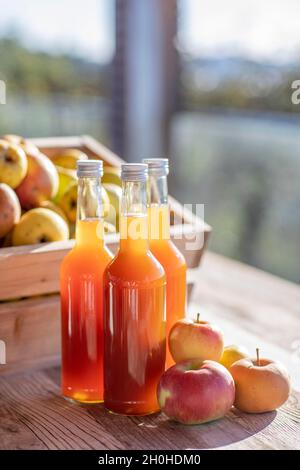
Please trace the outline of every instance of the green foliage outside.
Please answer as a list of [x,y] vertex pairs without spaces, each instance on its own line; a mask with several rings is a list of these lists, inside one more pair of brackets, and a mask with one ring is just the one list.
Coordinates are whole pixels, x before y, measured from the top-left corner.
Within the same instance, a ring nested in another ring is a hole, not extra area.
[[6,82],[9,93],[36,95],[54,94],[65,93],[75,95],[86,95],[107,96],[109,91],[108,82],[108,75],[106,67],[91,63],[72,57],[65,55],[56,56],[41,52],[33,52],[27,49],[16,39],[4,38],[0,40],[0,55],[1,59],[0,68],[0,78]]

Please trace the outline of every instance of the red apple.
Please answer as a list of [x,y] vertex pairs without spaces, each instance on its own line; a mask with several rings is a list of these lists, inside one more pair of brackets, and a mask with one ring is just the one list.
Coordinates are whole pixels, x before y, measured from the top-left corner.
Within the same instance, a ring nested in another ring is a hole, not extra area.
[[16,188],[16,192],[19,198],[21,205],[24,209],[28,209],[39,206],[44,201],[53,198],[57,192],[59,183],[57,171],[54,165],[48,157],[40,153],[39,154],[33,153],[31,154],[27,153],[28,163],[28,171],[26,176],[19,186]]
[[220,360],[223,350],[223,335],[218,327],[204,320],[200,320],[200,317],[198,313],[197,320],[193,321],[189,319],[183,319],[176,322],[171,329],[169,336],[169,349],[173,358],[176,363],[185,360],[197,358],[203,361],[207,359],[218,361]]
[[234,405],[242,411],[250,413],[260,413],[272,411],[279,407],[288,399],[290,391],[290,379],[287,371],[283,365],[278,362],[263,358],[259,359],[259,354],[256,359],[252,359],[248,358],[239,360],[232,365],[229,370],[235,382],[236,390],[236,395]]
[[184,424],[198,424],[207,422],[221,418],[230,410],[234,402],[235,390],[234,382],[231,375],[224,366],[214,361],[207,360],[203,361],[194,358],[194,360],[184,361],[173,366],[166,371],[162,376],[157,391],[159,404],[163,412],[170,418]]
[[6,184],[0,182],[0,238],[4,237],[11,231],[15,224],[19,222],[21,214],[21,209],[19,201],[13,189]]

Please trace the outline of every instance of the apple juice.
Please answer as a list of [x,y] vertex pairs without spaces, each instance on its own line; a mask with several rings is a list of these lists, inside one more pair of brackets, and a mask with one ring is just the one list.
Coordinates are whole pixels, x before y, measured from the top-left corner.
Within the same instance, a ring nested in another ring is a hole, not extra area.
[[103,401],[103,273],[112,256],[104,245],[103,235],[104,233],[102,215],[101,188],[102,161],[83,160],[78,162],[78,196],[75,246],[67,255],[62,262],[60,276],[61,308],[62,360],[62,394],[67,398],[86,403],[94,403]]
[[[143,161],[148,164],[149,179],[148,186],[149,217],[149,228],[150,248],[155,257],[163,267],[165,271],[167,281],[166,300],[166,330],[167,338],[172,327],[176,321],[185,317],[186,309],[186,263],[184,257],[174,244],[170,239],[170,216],[168,202],[168,192],[167,177],[169,170],[169,166],[168,159],[162,158],[143,159]],[[172,357],[167,343],[166,360],[166,367],[174,366],[174,361]]]
[[104,275],[104,301],[105,305],[104,324],[104,405],[112,412],[128,415],[146,415],[159,410],[156,391],[158,383],[165,367],[166,334],[165,329],[165,275],[162,267],[150,252],[148,236],[148,221],[146,201],[146,188],[147,166],[142,164],[127,164],[122,166],[122,196],[120,226],[120,248],[115,258],[108,266]]

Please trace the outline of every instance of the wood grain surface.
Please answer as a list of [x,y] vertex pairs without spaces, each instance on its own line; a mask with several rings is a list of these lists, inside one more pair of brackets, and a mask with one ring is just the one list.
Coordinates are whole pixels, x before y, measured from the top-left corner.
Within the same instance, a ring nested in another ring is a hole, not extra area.
[[201,268],[194,274],[197,285],[189,312],[191,316],[199,310],[206,317],[217,322],[224,330],[226,342],[237,342],[251,349],[259,345],[265,356],[283,360],[291,372],[294,388],[289,400],[283,407],[276,411],[259,415],[246,415],[234,409],[222,420],[199,426],[183,426],[170,421],[162,414],[136,418],[122,417],[110,414],[101,405],[85,406],[74,405],[64,400],[60,395],[59,380],[60,373],[58,367],[0,377],[0,449],[7,449],[223,449],[300,449],[300,392],[300,363],[297,346],[300,335],[300,287],[249,267],[208,252]]

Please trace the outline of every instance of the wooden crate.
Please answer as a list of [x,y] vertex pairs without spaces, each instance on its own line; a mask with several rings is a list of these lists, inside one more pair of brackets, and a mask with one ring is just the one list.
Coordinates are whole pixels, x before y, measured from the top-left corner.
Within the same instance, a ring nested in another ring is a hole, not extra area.
[[[74,241],[70,240],[66,242],[57,242],[26,246],[0,248],[0,339],[6,343],[6,365],[0,365],[0,373],[7,373],[34,367],[41,367],[55,363],[59,360],[60,348],[60,323],[59,270],[60,262],[73,245]],[[197,268],[206,245],[211,228],[201,220],[188,211],[183,209],[177,201],[170,197],[171,218],[174,222],[170,229],[171,236],[178,247],[185,255],[188,267],[188,279],[193,277],[192,270]],[[33,139],[42,152],[51,157],[61,149],[66,148],[76,148],[85,152],[89,157],[102,159],[108,166],[120,166],[122,160],[107,148],[89,136]],[[118,234],[108,234],[105,241],[114,253],[118,245]],[[203,237],[203,245],[199,248],[186,251],[186,241],[190,243],[197,237]],[[183,223],[176,223],[179,216],[182,216]],[[188,282],[189,292],[193,282]],[[185,235],[179,239],[180,234]]]

